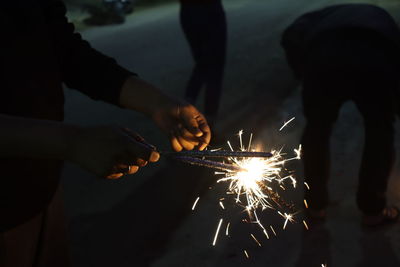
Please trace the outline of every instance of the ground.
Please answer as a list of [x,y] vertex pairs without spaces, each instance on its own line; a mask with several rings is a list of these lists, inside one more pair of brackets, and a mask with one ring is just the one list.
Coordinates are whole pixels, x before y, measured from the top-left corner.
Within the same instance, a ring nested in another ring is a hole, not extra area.
[[[330,266],[400,266],[400,229],[399,225],[378,231],[363,231],[360,226],[360,215],[354,203],[356,180],[363,138],[362,121],[354,106],[349,103],[344,106],[335,129],[332,143],[333,155],[332,177],[330,186],[332,199],[326,224],[306,231],[302,223],[303,216],[300,212],[295,218],[297,223],[288,225],[286,230],[282,231],[282,220],[269,213],[263,214],[263,220],[274,226],[278,235],[266,241],[257,228],[239,221],[244,214],[234,208],[229,214],[218,205],[218,199],[224,194],[226,185],[215,185],[216,178],[209,170],[187,166],[162,158],[159,163],[148,166],[133,176],[117,181],[100,180],[72,165],[66,165],[63,177],[66,204],[71,237],[71,250],[74,266],[115,266],[119,267],[134,266],[318,266],[326,262]],[[280,33],[294,18],[306,11],[342,1],[301,0],[224,0],[229,28],[228,55],[220,121],[217,130],[233,141],[238,130],[245,129],[245,134],[254,133],[255,141],[267,149],[283,147],[289,153],[298,146],[304,122],[300,100],[300,89],[289,70],[279,43]],[[172,95],[181,97],[193,63],[179,24],[177,3],[171,3],[131,14],[124,25],[87,29],[82,33],[97,49],[115,58],[124,66],[134,71]],[[122,110],[104,103],[94,101],[72,90],[66,89],[66,121],[86,125],[113,124],[133,128],[163,151],[169,149],[167,140],[148,118],[130,111]],[[294,169],[300,185],[296,190],[292,190],[286,195],[301,207],[303,193],[301,163],[296,162],[289,166]],[[222,215],[231,222],[230,236],[221,235],[215,247],[211,245],[218,222]],[[397,161],[389,189],[390,201],[399,203],[399,165]],[[368,1],[388,8],[395,17],[400,13],[400,4],[396,1]],[[283,123],[293,117],[297,118],[282,131],[277,131]],[[249,236],[250,232],[255,234],[263,244],[260,248]],[[195,210],[190,209],[198,195],[202,196]],[[245,257],[243,250],[247,251],[250,258]]]

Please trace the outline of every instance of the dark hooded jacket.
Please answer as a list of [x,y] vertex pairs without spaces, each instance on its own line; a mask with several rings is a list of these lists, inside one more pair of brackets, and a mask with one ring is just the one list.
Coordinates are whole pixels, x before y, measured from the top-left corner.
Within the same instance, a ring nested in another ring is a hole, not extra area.
[[[62,121],[64,100],[62,83],[80,91],[94,99],[117,103],[121,86],[126,79],[131,73],[118,65],[114,60],[96,51],[74,31],[73,25],[66,20],[66,9],[63,3],[57,0],[20,0],[3,2],[0,11],[0,23],[2,38],[0,45],[0,113],[10,115],[31,118]],[[51,199],[58,185],[62,166],[62,162],[57,160],[37,160],[22,158],[0,158],[0,232],[11,228],[28,220],[44,209]]]

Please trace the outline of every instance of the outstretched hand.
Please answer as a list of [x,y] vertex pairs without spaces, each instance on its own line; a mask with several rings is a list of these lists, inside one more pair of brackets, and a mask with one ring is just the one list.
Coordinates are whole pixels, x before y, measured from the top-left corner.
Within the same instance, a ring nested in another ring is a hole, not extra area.
[[176,151],[197,149],[204,150],[210,142],[211,136],[211,132],[205,117],[192,105],[182,102],[171,102],[164,106],[160,107],[154,111],[152,117],[155,122],[163,131],[169,135],[172,148]]

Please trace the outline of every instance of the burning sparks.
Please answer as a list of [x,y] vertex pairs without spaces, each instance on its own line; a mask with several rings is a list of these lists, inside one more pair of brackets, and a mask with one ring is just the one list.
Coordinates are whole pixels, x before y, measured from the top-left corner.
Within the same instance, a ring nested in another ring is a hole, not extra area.
[[192,210],[194,210],[200,198],[201,197],[197,197],[197,198],[194,203],[192,207]]
[[309,191],[310,189],[310,187],[309,186],[305,181],[304,184]]
[[246,250],[243,251],[247,259],[248,257],[249,259],[249,256]]
[[[243,205],[249,215],[251,222],[258,224],[268,238],[265,228],[261,223],[257,215],[257,210],[276,209],[284,207],[293,210],[293,205],[286,203],[273,188],[275,185],[286,191],[285,182],[289,180],[294,189],[297,183],[295,178],[291,175],[281,177],[286,162],[300,158],[301,150],[301,144],[298,149],[294,149],[295,157],[291,158],[283,158],[284,154],[279,150],[275,150],[271,151],[271,156],[266,158],[250,157],[229,157],[232,167],[223,172],[224,177],[218,180],[217,183],[224,182],[229,182],[227,194],[234,194],[236,197],[236,203]],[[240,151],[251,151],[252,134],[247,147],[244,146],[242,137],[243,131],[238,132]],[[279,213],[285,220],[283,229],[285,229],[288,222],[294,222],[293,214],[287,213],[282,214],[279,210]],[[228,145],[232,151],[235,151],[228,140]],[[290,123],[294,118],[284,124]],[[222,174],[220,172],[215,174]]]
[[308,204],[306,199],[304,199],[304,205],[308,210]]
[[283,126],[278,130],[280,131],[284,128],[291,122],[296,118],[294,117],[292,118],[283,124]]
[[229,236],[229,231],[230,223],[229,221],[226,227],[225,235],[228,236]]
[[[252,148],[252,144],[253,134],[250,135],[248,143],[244,145],[243,138],[243,130],[240,130],[237,135],[239,139],[239,149],[235,151],[231,143],[227,141],[230,151],[220,150],[194,152],[190,151],[178,154],[169,154],[179,160],[194,165],[210,168],[217,170],[214,174],[222,176],[216,183],[228,182],[228,188],[225,195],[229,196],[233,196],[236,204],[244,208],[249,217],[241,220],[247,223],[257,224],[260,229],[268,240],[270,231],[276,236],[278,235],[271,224],[267,229],[259,219],[258,213],[267,210],[276,210],[279,215],[284,219],[283,230],[285,230],[289,222],[291,223],[295,222],[294,217],[296,211],[293,204],[287,202],[281,197],[280,193],[287,190],[289,187],[296,188],[297,182],[291,171],[287,170],[285,166],[287,162],[300,159],[302,147],[300,146],[294,150],[294,157],[288,158],[281,150],[273,150],[269,152],[259,152]],[[222,217],[219,221],[213,240],[212,245],[215,246],[223,223]],[[219,198],[219,205],[223,210],[227,210],[224,203],[225,198]],[[250,234],[251,238],[261,247],[261,243],[254,234]],[[226,223],[225,235],[229,237],[230,222]],[[292,118],[281,126],[280,131],[296,118]],[[198,196],[191,209],[194,210],[199,200]],[[222,158],[222,161],[212,161],[207,158]],[[244,250],[245,257],[249,258],[248,251]],[[304,226],[308,229],[307,223],[303,220]],[[308,207],[307,203],[304,199],[304,205]],[[305,182],[304,185],[309,188]]]
[[252,233],[251,236],[253,239],[257,244],[257,245],[261,247],[261,244]]
[[306,230],[310,230],[309,229],[308,225],[305,220],[303,220],[303,225],[305,226]]
[[220,219],[216,232],[214,237],[213,244],[211,245],[215,246],[217,240],[221,225],[222,225],[223,219]]
[[273,227],[272,226],[271,224],[270,227],[275,236],[276,236],[276,233]]
[[284,222],[283,229],[287,228],[286,227],[288,222],[294,222],[293,216],[294,215],[285,213],[283,214],[279,211],[278,210],[278,214],[282,216],[285,220]]

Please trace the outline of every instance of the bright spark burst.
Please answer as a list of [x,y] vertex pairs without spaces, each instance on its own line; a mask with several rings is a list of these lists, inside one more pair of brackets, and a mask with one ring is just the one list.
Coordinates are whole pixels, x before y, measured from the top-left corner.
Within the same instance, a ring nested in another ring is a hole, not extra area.
[[[284,165],[289,161],[295,160],[300,158],[301,150],[301,144],[298,149],[294,149],[295,157],[289,158],[285,158],[281,150],[271,150],[272,157],[266,158],[228,158],[233,165],[238,167],[239,171],[227,171],[223,173],[225,177],[221,178],[216,182],[229,182],[227,194],[232,194],[236,195],[236,203],[243,205],[253,223],[258,224],[261,228],[268,239],[269,237],[264,227],[258,218],[257,214],[257,210],[276,209],[283,207],[293,208],[281,199],[278,193],[272,189],[272,184],[278,185],[282,190],[286,190],[285,185],[285,181],[290,181],[290,184],[295,188],[297,183],[296,179],[291,175],[282,177],[282,172],[285,170]],[[243,143],[243,129],[238,132],[240,151],[252,151],[252,134],[246,147]],[[293,214],[285,213],[281,216],[285,218],[284,230],[288,222],[293,222]],[[232,151],[234,150],[230,142],[226,142]],[[295,118],[293,118],[286,123],[287,124]],[[215,174],[222,174],[220,172]],[[275,235],[277,234],[273,231]]]

